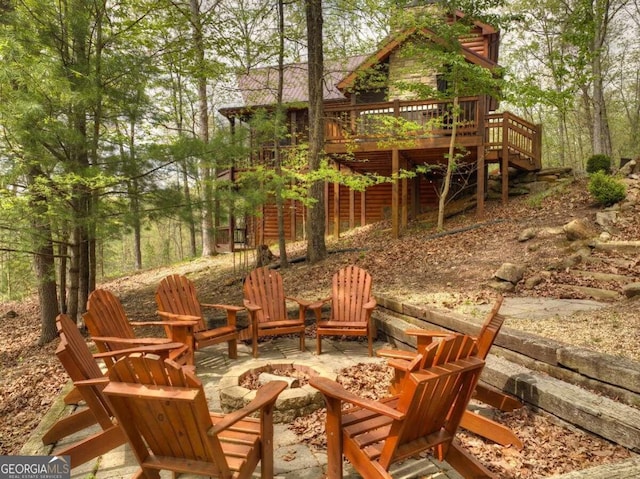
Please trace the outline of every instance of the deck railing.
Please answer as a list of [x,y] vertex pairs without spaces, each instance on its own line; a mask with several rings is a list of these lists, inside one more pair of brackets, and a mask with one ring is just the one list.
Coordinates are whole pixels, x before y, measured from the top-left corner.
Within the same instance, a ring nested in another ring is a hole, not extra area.
[[517,154],[531,163],[540,167],[541,147],[541,126],[530,123],[508,112],[503,113],[491,114],[485,116],[485,146],[487,151],[496,151],[508,154]]
[[[447,136],[451,134],[451,128],[453,120],[451,109],[452,105],[451,101],[401,101],[397,100],[393,102],[368,104],[325,106],[325,141],[329,143],[339,143],[351,140],[376,140],[404,135],[412,137]],[[479,119],[478,115],[477,98],[462,98],[459,102],[460,111],[458,125],[457,134],[462,136],[478,134]],[[410,123],[406,129],[398,122],[389,121],[390,118],[398,118]]]

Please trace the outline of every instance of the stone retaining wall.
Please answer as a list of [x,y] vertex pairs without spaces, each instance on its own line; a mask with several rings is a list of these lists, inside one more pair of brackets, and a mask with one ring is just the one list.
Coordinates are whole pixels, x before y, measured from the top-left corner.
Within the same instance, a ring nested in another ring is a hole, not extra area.
[[[497,337],[491,353],[534,371],[539,371],[566,382],[589,389],[640,409],[640,363],[574,346],[513,329],[504,326]],[[400,302],[394,299],[376,295],[379,307],[378,314],[392,314],[415,327],[427,329],[443,329],[475,335],[479,330],[479,325],[474,324],[461,314],[434,308],[418,307]],[[378,329],[400,348],[410,349],[415,348],[415,339],[405,335],[402,327],[395,327],[389,321],[378,321]]]

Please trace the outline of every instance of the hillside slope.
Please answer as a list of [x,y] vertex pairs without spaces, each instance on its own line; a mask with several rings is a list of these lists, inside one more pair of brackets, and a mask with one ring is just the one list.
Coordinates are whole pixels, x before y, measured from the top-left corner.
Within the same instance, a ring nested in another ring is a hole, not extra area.
[[[557,230],[574,219],[582,219],[599,232],[603,229],[595,224],[596,213],[602,210],[589,199],[584,181],[576,181],[552,194],[535,198],[517,197],[504,206],[498,202],[488,202],[485,217],[479,220],[473,212],[452,218],[446,222],[447,235],[438,234],[427,220],[414,222],[399,240],[390,239],[390,224],[381,223],[358,229],[327,245],[332,252],[324,262],[312,265],[299,261],[282,271],[288,295],[316,300],[327,295],[332,274],[341,266],[355,263],[368,270],[374,277],[374,292],[400,297],[406,302],[438,306],[468,312],[473,305],[491,302],[497,293],[489,286],[494,272],[505,262],[520,264],[525,268],[524,278],[509,295],[563,297],[590,297],[586,289],[575,289],[571,284],[620,291],[623,283],[603,275],[600,279],[574,274],[575,270],[612,274],[640,279],[640,265],[637,253],[590,251],[589,255],[574,255],[580,248]],[[43,348],[38,347],[39,324],[37,305],[32,301],[0,305],[0,316],[0,454],[16,454],[26,436],[37,424],[66,380],[65,375],[54,354],[57,341]],[[210,259],[201,259],[175,266],[132,274],[126,277],[103,282],[100,286],[110,289],[120,296],[129,315],[137,320],[155,319],[154,291],[159,279],[171,272],[185,273],[195,280],[201,301],[241,304],[241,281],[253,259],[221,255]],[[640,301],[617,296],[605,310],[543,321],[509,320],[509,327],[521,328],[563,341],[640,361],[637,345],[640,335]],[[611,233],[612,240],[640,240],[640,205],[620,213]],[[290,245],[289,258],[303,256],[305,244]],[[533,227],[538,234],[527,241],[518,241],[522,231]],[[542,278],[536,286],[525,288],[525,280],[534,276]]]

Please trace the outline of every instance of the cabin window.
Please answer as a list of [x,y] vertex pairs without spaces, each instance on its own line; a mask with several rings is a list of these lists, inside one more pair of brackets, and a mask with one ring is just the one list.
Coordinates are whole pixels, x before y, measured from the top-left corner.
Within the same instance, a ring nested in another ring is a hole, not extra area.
[[449,83],[446,78],[447,77],[443,74],[439,74],[436,76],[437,86],[437,91],[441,93],[446,93],[449,88]]

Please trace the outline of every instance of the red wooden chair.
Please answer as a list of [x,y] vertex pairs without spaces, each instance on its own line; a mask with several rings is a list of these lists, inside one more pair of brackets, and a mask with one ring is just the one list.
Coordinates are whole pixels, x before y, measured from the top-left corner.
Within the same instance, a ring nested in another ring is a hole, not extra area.
[[[133,450],[140,467],[134,477],[159,478],[159,470],[174,471],[174,477],[181,473],[223,478],[249,479],[260,462],[262,479],[273,479],[273,410],[277,397],[288,385],[283,381],[271,381],[257,390],[255,399],[241,409],[226,415],[209,412],[202,384],[196,377],[173,362],[154,356],[131,355],[118,361],[109,372],[109,383],[104,390]],[[248,417],[254,413],[259,413],[259,418]]]
[[[208,346],[228,342],[228,354],[231,359],[237,359],[237,348],[238,332],[236,326],[236,314],[245,308],[231,305],[202,303],[198,301],[194,283],[183,275],[173,274],[162,279],[156,291],[155,297],[159,316],[171,324],[176,321],[185,321],[185,324],[195,322],[188,331],[184,341],[190,341],[193,350],[198,350]],[[206,328],[202,307],[219,309],[226,311],[226,324],[213,328]],[[170,331],[172,326],[167,326]]]
[[[103,394],[104,376],[95,359],[106,359],[114,360],[133,352],[157,351],[159,346],[142,347],[95,354],[91,353],[76,325],[67,315],[62,314],[57,317],[56,323],[60,337],[60,341],[56,354],[72,381],[80,397],[86,405],[67,416],[60,419],[47,430],[42,438],[43,444],[55,444],[61,439],[96,424],[100,425],[100,430],[78,441],[54,450],[57,455],[70,455],[71,467],[76,467],[109,451],[125,443],[126,438],[122,430],[114,419],[110,402]],[[176,347],[176,344],[170,343],[161,347],[167,352]]]
[[[171,342],[175,346],[168,357],[182,364],[194,365],[193,351],[189,342],[183,339],[189,334],[183,332],[193,325],[187,322],[175,321],[171,322],[163,321],[130,322],[119,299],[109,291],[102,289],[97,289],[90,294],[87,305],[87,311],[83,316],[87,328],[99,351],[106,352],[138,346],[161,346]],[[164,326],[169,332],[168,338],[137,337],[134,331],[133,326],[139,327],[158,326]],[[112,362],[108,362],[106,366],[111,367]]]
[[[278,272],[265,267],[252,270],[245,280],[243,288],[245,306],[249,312],[250,322],[249,330],[246,335],[251,338],[253,357],[258,358],[258,339],[265,336],[289,334],[298,334],[300,338],[300,350],[305,351],[305,319],[306,311],[311,302],[291,297],[285,295],[282,277]],[[298,317],[294,319],[288,317],[287,300],[298,303]]]
[[[388,363],[395,368],[394,379],[391,386],[391,391],[397,391],[402,381],[409,363],[419,355],[423,356],[421,368],[428,367],[433,364],[425,352],[433,343],[433,339],[448,337],[451,332],[416,330],[406,330],[406,334],[414,335],[417,339],[417,352],[393,350],[381,350],[377,351],[378,356],[391,358],[395,361]],[[468,411],[462,416],[461,427],[502,445],[512,445],[518,448],[523,448],[521,440],[509,429],[483,416]],[[476,345],[476,354],[480,359],[485,360],[492,345],[504,322],[504,316],[500,315],[499,311],[504,299],[500,295],[485,320],[477,337],[474,338]],[[518,400],[496,389],[486,385],[477,384],[474,393],[474,399],[484,402],[505,411],[510,411],[523,406]]]
[[[321,301],[311,304],[308,308],[314,311],[316,318],[317,332],[317,354],[321,354],[322,350],[322,336],[367,336],[369,357],[373,355],[373,341],[376,335],[376,330],[372,321],[371,314],[377,303],[372,294],[372,279],[368,272],[356,266],[347,266],[334,274],[332,281],[332,291],[331,296]],[[322,305],[329,302],[331,309],[329,319],[322,320]]]
[[[321,391],[327,405],[326,427],[328,464],[327,479],[342,479],[342,456],[346,457],[361,476],[370,479],[390,479],[389,468],[395,463],[430,450],[441,460],[445,460],[465,478],[494,478],[495,476],[454,441],[454,437],[485,362],[474,355],[474,341],[465,336],[455,335],[445,338],[441,344],[435,343],[426,350],[436,365],[427,369],[419,369],[423,358],[419,353],[414,359],[402,381],[397,395],[378,401],[362,398],[343,389],[341,385],[327,378],[317,377],[311,378],[310,384]],[[349,403],[354,407],[343,409],[343,403]]]

